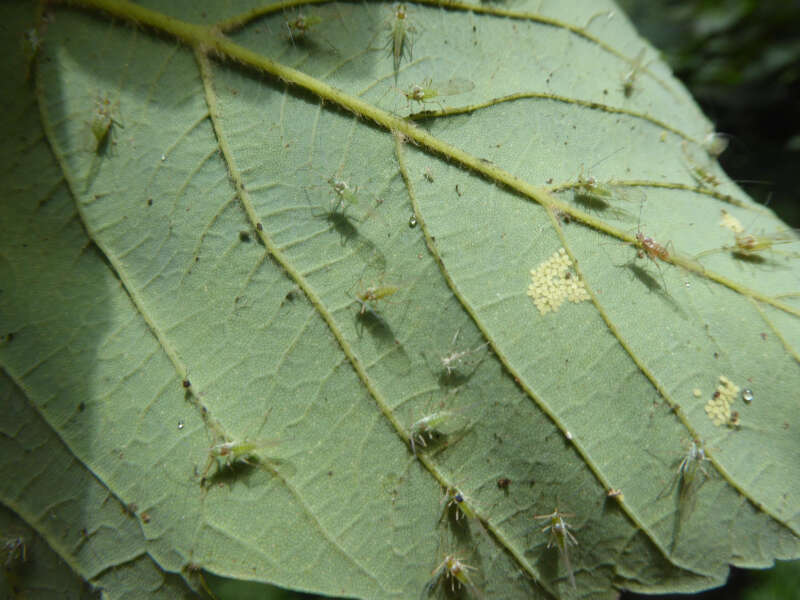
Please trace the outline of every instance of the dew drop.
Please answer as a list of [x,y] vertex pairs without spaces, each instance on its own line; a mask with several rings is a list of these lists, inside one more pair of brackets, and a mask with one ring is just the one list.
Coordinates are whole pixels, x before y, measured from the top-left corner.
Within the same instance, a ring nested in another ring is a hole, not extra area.
[[178,423],[178,429],[181,430],[183,429],[185,425],[183,420],[179,420]]
[[161,160],[162,162],[166,160],[166,155],[164,154],[161,155]]
[[410,218],[408,223],[410,228],[414,228],[417,224],[417,220],[416,216],[412,214]]
[[749,404],[753,401],[754,397],[754,395],[751,389],[747,388],[744,388],[741,393],[743,401]]

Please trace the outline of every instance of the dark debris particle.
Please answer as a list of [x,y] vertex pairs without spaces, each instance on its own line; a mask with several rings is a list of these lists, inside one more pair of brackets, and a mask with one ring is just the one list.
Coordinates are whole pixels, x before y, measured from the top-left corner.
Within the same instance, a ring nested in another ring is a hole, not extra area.
[[511,483],[510,479],[506,477],[502,477],[497,480],[497,484],[498,488],[504,490],[508,490],[509,487]]
[[83,412],[85,410],[86,406],[85,402],[80,402],[77,407],[79,412]]
[[262,223],[258,222],[256,226],[257,231],[261,232],[263,231],[263,227]]
[[239,237],[240,241],[244,242],[248,242],[252,239],[251,238],[249,231],[243,230],[239,232]]
[[182,384],[183,388],[188,389],[191,385],[191,384],[188,378],[182,381]]

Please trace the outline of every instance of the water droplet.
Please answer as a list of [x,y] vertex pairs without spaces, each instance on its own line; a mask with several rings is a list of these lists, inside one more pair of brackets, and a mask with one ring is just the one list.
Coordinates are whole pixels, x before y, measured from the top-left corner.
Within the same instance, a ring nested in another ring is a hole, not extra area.
[[161,161],[165,161],[166,159],[166,158],[165,154],[162,154],[161,157]]
[[417,224],[417,220],[415,215],[412,214],[409,220],[409,226],[410,228],[414,228]]
[[744,388],[741,393],[743,401],[749,404],[753,401],[754,397],[754,395],[751,389],[747,388]]
[[185,425],[183,420],[179,420],[178,423],[178,429],[181,430],[183,429]]

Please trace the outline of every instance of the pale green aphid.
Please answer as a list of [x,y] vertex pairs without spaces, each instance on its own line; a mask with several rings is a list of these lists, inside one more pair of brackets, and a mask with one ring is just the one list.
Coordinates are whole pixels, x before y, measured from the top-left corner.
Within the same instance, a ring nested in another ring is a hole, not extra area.
[[433,101],[434,98],[445,96],[450,96],[468,92],[475,88],[474,82],[461,78],[455,78],[444,82],[438,83],[434,83],[429,79],[425,80],[421,85],[413,85],[402,92],[409,102],[413,101],[421,104]]
[[423,417],[412,424],[409,429],[409,442],[413,453],[416,458],[416,444],[426,448],[428,442],[432,441],[439,435],[441,435],[440,427],[451,421],[458,414],[448,410],[442,410]]
[[[646,199],[644,192],[640,189],[618,185],[612,181],[601,183],[594,176],[584,177],[583,172],[583,166],[578,177],[578,181],[575,187],[575,199],[582,203],[604,208],[609,206],[614,199],[629,202],[643,203]],[[619,148],[595,163],[589,168],[589,172],[603,162],[625,148]]]
[[364,315],[368,310],[374,313],[377,312],[374,305],[377,301],[388,297],[398,292],[400,288],[394,285],[382,285],[380,286],[372,286],[361,292],[357,292],[356,300],[361,306],[359,314]]
[[411,61],[412,51],[412,45],[409,34],[417,31],[409,20],[407,8],[404,3],[400,3],[393,6],[392,14],[390,18],[389,27],[391,31],[387,46],[391,48],[395,80],[397,80],[399,67],[404,57]]
[[309,30],[322,22],[322,18],[315,15],[306,15],[300,14],[295,17],[287,21],[286,24],[291,40],[302,39],[307,34]]
[[702,463],[710,461],[704,448],[699,440],[692,440],[686,453],[680,462],[675,475],[670,484],[657,498],[660,498],[668,494],[678,486],[678,503],[677,520],[672,542],[673,548],[677,543],[682,524],[687,520],[694,508],[697,492],[703,483],[710,475]]
[[468,571],[476,570],[475,568],[466,564],[461,560],[452,554],[448,554],[440,564],[432,571],[433,579],[427,584],[425,589],[428,594],[433,593],[441,582],[448,578],[450,582],[450,592],[455,593],[457,588],[463,585],[469,588],[476,596],[481,597],[480,592],[468,575]]
[[113,117],[111,103],[107,96],[103,96],[95,98],[95,108],[90,122],[89,123],[90,129],[95,139],[95,151],[100,150],[110,134],[113,124],[120,125]]
[[253,466],[259,461],[258,452],[264,448],[277,445],[277,441],[267,440],[262,440],[254,441],[250,440],[236,441],[232,441],[228,440],[214,445],[209,449],[209,458],[206,466],[203,472],[202,477],[204,480],[215,460],[217,464],[217,473],[226,468],[231,468],[237,463],[241,463],[249,466]]
[[692,156],[688,148],[687,142],[682,142],[682,148],[684,156],[689,166],[689,170],[693,177],[701,186],[708,185],[715,187],[719,186],[721,182],[718,178],[705,167],[700,165]]
[[577,546],[578,542],[569,530],[571,528],[563,518],[575,515],[560,512],[557,507],[553,513],[545,515],[535,515],[533,518],[541,520],[548,519],[550,524],[542,529],[542,532],[550,531],[550,536],[547,547],[548,549],[554,546],[557,547],[566,567],[571,585],[576,589],[576,584],[572,567],[569,559],[568,546],[573,545]]
[[[447,377],[449,377],[460,367],[468,363],[471,356],[481,351],[488,346],[488,341],[471,349],[467,348],[462,350],[453,349],[449,354],[439,357],[439,359]],[[451,348],[455,348],[458,337],[460,333],[460,329],[456,331],[451,344]]]
[[734,232],[734,244],[711,249],[699,253],[696,258],[719,252],[729,251],[740,257],[749,258],[759,258],[761,252],[768,251],[792,258],[800,258],[800,253],[776,249],[774,245],[796,243],[800,241],[792,230],[772,232],[758,235],[744,232]]
[[674,489],[677,484],[679,487],[679,498],[682,503],[688,503],[692,498],[694,493],[702,482],[698,477],[698,470],[705,478],[709,477],[709,473],[705,468],[702,463],[710,460],[706,455],[705,449],[698,440],[692,440],[686,454],[682,459],[679,465],[675,476],[670,485],[659,497],[667,494]]
[[469,505],[468,500],[462,492],[455,487],[447,488],[444,498],[447,501],[444,507],[442,515],[446,514],[447,510],[453,507],[456,521],[459,521],[461,514],[468,519],[474,520],[480,524],[480,520],[477,514]]
[[636,78],[641,70],[646,66],[643,62],[646,51],[643,47],[631,63],[632,69],[628,72],[627,72],[623,78],[623,91],[626,98],[630,98],[635,90],[635,84]]
[[334,211],[340,208],[345,208],[349,205],[354,205],[358,204],[358,186],[351,187],[346,181],[332,177],[326,180],[330,185],[336,195],[337,200],[334,208],[333,209]]
[[623,186],[610,182],[603,183],[599,182],[593,177],[584,178],[581,173],[578,179],[578,185],[575,194],[578,199],[601,205],[610,205],[612,201],[617,200],[640,203],[646,201],[646,195],[642,190]]

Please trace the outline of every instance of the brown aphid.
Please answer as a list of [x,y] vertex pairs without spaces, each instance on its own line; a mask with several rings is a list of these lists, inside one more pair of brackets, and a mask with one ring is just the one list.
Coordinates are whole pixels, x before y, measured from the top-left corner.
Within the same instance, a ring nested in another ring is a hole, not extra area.
[[635,234],[635,238],[639,245],[640,251],[645,253],[647,257],[654,261],[658,258],[664,261],[668,261],[670,257],[669,251],[662,245],[657,242],[652,238],[643,234],[640,231]]

